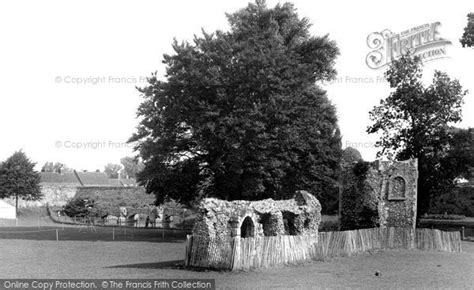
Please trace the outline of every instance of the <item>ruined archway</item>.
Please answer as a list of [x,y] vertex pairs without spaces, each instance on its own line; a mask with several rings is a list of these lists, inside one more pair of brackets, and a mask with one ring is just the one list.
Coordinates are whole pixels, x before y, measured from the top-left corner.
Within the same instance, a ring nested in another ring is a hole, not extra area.
[[248,216],[243,220],[240,230],[242,239],[243,238],[254,237],[255,233],[255,228],[253,220]]
[[285,231],[285,235],[297,235],[298,233],[295,224],[295,220],[296,216],[294,213],[286,211],[283,211],[282,214],[283,218],[283,222]]

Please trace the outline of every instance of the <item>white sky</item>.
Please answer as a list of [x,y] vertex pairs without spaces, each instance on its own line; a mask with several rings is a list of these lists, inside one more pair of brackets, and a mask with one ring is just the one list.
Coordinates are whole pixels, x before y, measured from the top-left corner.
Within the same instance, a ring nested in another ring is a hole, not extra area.
[[[222,1],[215,0],[195,1],[115,1],[0,1],[0,160],[4,160],[15,151],[23,149],[32,160],[38,163],[38,168],[47,161],[62,162],[75,169],[100,170],[109,162],[119,163],[119,158],[133,154],[124,142],[130,137],[138,123],[135,117],[137,106],[142,101],[135,87],[145,85],[144,79],[154,71],[163,76],[165,68],[161,62],[163,53],[170,53],[173,36],[180,40],[191,40],[194,34],[200,34],[202,28],[211,33],[217,29],[228,30],[225,14],[247,6],[248,0]],[[441,36],[453,42],[448,48],[449,59],[437,60],[425,65],[425,76],[431,80],[434,69],[445,71],[452,77],[459,79],[464,88],[472,92],[465,97],[464,118],[459,127],[474,127],[474,65],[474,49],[462,48],[459,41],[467,22],[466,14],[474,11],[472,1],[401,1],[293,1],[300,15],[309,18],[313,25],[311,31],[313,35],[329,34],[338,44],[341,54],[337,60],[338,80],[327,87],[329,97],[337,107],[344,147],[351,146],[360,150],[366,160],[374,160],[376,149],[372,147],[377,136],[369,136],[364,132],[369,124],[368,111],[389,93],[388,84],[376,81],[383,76],[383,71],[370,70],[365,63],[365,57],[370,50],[365,43],[369,33],[386,29],[399,32],[427,23],[441,22]],[[353,78],[366,78],[377,83],[357,82]],[[90,82],[79,84],[72,82],[80,79]],[[268,1],[269,6],[274,6],[278,1]],[[72,148],[81,145],[89,148]]]

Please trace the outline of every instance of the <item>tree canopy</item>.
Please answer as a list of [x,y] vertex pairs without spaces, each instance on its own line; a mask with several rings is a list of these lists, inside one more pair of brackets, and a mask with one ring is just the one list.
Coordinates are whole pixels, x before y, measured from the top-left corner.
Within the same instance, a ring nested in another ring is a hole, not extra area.
[[109,178],[113,179],[117,179],[119,175],[119,173],[122,169],[122,166],[119,164],[108,163],[104,168],[104,172]]
[[67,216],[72,217],[78,216],[79,217],[88,217],[97,216],[98,212],[98,211],[95,207],[95,201],[91,199],[85,199],[80,197],[76,197],[66,202],[68,203],[64,206],[63,211]]
[[166,81],[160,81],[154,73],[148,80],[149,84],[139,90],[145,99],[137,111],[140,122],[137,131],[130,140],[138,143],[137,147],[146,167],[138,176],[138,180],[157,196],[157,203],[170,198],[186,203],[208,196],[230,200],[241,199],[286,198],[293,195],[295,190],[307,189],[323,201],[337,198],[336,177],[341,151],[340,137],[335,109],[317,82],[331,80],[336,74],[334,63],[339,52],[335,43],[326,36],[311,36],[309,32],[310,24],[307,18],[299,18],[293,5],[287,3],[269,9],[263,0],[227,16],[231,31],[202,32],[202,37],[195,36],[193,43],[174,41],[174,54],[164,56],[163,63],[167,66]]
[[20,150],[21,151],[16,152],[4,162],[0,164],[0,197],[5,198],[13,196],[26,200],[39,200],[42,196],[39,184],[40,180],[40,176],[38,172],[34,170],[35,163],[31,162],[24,152]]
[[128,157],[121,158],[120,161],[123,167],[123,177],[134,178],[136,178],[138,172],[142,171],[144,166],[141,161],[134,157],[126,156]]
[[363,160],[361,153],[356,149],[352,147],[348,147],[343,150],[341,161],[341,164],[346,165],[351,165],[360,161],[364,161]]
[[446,73],[435,71],[433,81],[429,86],[425,87],[421,81],[422,71],[420,59],[416,57],[413,58],[407,55],[393,62],[385,75],[393,90],[387,98],[381,100],[379,106],[374,107],[370,114],[370,118],[374,123],[367,129],[367,133],[381,133],[381,138],[375,145],[383,149],[378,152],[378,156],[385,156],[391,159],[402,160],[413,158],[418,158],[419,169],[418,188],[418,213],[422,214],[429,209],[430,198],[452,187],[454,178],[467,174],[465,163],[470,162],[468,158],[464,158],[465,153],[460,154],[461,149],[456,144],[466,137],[456,131],[451,125],[461,121],[463,98],[467,93],[457,80],[452,80]]
[[46,162],[43,166],[41,170],[41,172],[46,172],[65,173],[72,173],[73,171],[74,170],[70,168],[65,165],[65,164],[58,162],[52,163],[54,162]]

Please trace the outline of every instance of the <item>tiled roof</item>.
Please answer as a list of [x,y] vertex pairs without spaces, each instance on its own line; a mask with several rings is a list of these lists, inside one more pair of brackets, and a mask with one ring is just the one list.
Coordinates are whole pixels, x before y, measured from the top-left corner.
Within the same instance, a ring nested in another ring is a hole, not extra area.
[[70,184],[74,184],[78,186],[110,186],[114,187],[127,186],[131,186],[128,182],[124,183],[117,179],[110,179],[105,173],[97,172],[78,172],[74,171],[73,173],[67,173],[61,174],[54,172],[41,172],[40,175],[42,183],[49,183]]
[[80,185],[80,183],[74,173],[67,173],[61,174],[54,172],[40,172],[40,179],[42,183],[62,183],[75,184]]
[[115,179],[109,179],[109,186],[123,186],[121,182],[119,181],[121,180]]
[[107,175],[105,173],[97,172],[76,172],[76,174],[78,178],[83,186],[113,186],[115,185],[120,186],[120,184],[114,184],[114,183],[113,179],[109,179]]

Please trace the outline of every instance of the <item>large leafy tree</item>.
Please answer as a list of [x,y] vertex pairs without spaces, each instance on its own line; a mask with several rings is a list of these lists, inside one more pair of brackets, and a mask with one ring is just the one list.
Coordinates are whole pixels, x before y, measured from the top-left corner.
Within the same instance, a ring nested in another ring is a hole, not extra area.
[[31,162],[24,152],[20,150],[21,151],[16,152],[4,162],[0,164],[0,197],[3,198],[15,196],[16,202],[16,208],[18,208],[18,199],[20,198],[24,200],[37,200],[42,198],[42,194],[40,188],[40,174],[34,170],[35,163]]
[[460,41],[463,47],[472,47],[474,44],[474,13],[470,13],[466,16],[468,17],[468,22],[466,27],[465,27],[463,35]]
[[419,169],[418,188],[418,213],[423,214],[429,209],[430,201],[437,195],[451,189],[454,185],[455,178],[468,173],[464,164],[470,161],[457,152],[459,148],[454,146],[463,135],[455,135],[456,131],[450,126],[461,121],[461,111],[464,97],[467,93],[457,80],[453,80],[446,74],[438,71],[434,72],[433,83],[426,87],[421,83],[422,71],[420,59],[416,57],[413,58],[407,55],[392,63],[385,75],[393,90],[388,97],[380,101],[380,105],[375,107],[369,114],[373,124],[368,128],[367,133],[381,133],[381,139],[375,145],[382,148],[378,156],[386,156],[391,159],[404,160],[411,158],[418,158]]
[[310,36],[308,19],[299,18],[292,4],[287,3],[270,9],[262,0],[228,16],[230,32],[218,31],[195,38],[193,43],[173,43],[174,55],[164,55],[164,62],[167,66],[166,81],[161,81],[153,74],[147,86],[139,89],[145,99],[137,111],[141,120],[137,133],[129,140],[138,142],[137,148],[146,166],[139,175],[138,180],[146,185],[148,191],[157,194],[157,202],[172,198],[185,203],[208,196],[231,200],[239,199],[288,198],[298,189],[307,189],[317,195],[323,202],[337,199],[335,176],[341,154],[339,133],[335,109],[328,99],[325,92],[315,83],[334,78],[336,74],[334,65],[338,50],[336,44],[327,37]]

